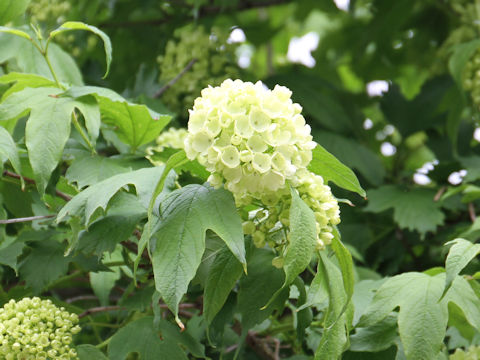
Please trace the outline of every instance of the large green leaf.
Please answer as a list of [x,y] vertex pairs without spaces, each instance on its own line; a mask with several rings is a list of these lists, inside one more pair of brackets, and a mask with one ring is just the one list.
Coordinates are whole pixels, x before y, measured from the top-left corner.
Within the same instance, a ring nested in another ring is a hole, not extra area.
[[474,244],[469,241],[464,239],[459,238],[448,242],[444,245],[452,245],[447,256],[446,261],[446,281],[445,286],[444,293],[446,293],[452,284],[454,280],[463,268],[474,258],[480,253],[480,244]]
[[453,302],[463,311],[465,318],[471,325],[476,327],[480,326],[480,309],[476,295],[466,281],[459,276],[455,279],[450,290],[443,299],[439,301],[445,286],[445,272],[432,276],[422,273],[411,272],[395,276],[386,281],[378,290],[372,302],[360,320],[358,327],[367,327],[373,325],[386,318],[395,308],[399,307],[398,326],[401,339],[407,359],[437,359],[445,336],[448,319],[448,303]]
[[347,300],[345,305],[346,307],[353,294],[355,281],[354,275],[352,255],[341,241],[340,234],[336,228],[334,230],[334,237],[332,240],[331,246],[334,251],[339,264],[342,275],[343,282]]
[[62,156],[63,149],[70,135],[70,127],[71,117],[74,107],[74,102],[67,98],[61,98],[57,97],[61,90],[49,87],[42,87],[38,88],[26,88],[9,96],[5,100],[0,106],[0,121],[11,120],[30,112],[25,131],[25,140],[29,155],[29,160],[34,172],[37,187],[40,193],[43,194],[51,174],[58,164]]
[[292,187],[291,192],[292,199],[289,216],[290,224],[290,240],[287,247],[284,259],[284,264],[283,268],[285,272],[285,286],[290,285],[300,273],[304,271],[310,262],[317,244],[316,220],[313,212],[299,196],[296,191]]
[[205,232],[209,229],[215,232],[226,244],[240,263],[246,266],[243,232],[240,218],[236,210],[233,197],[229,192],[223,189],[214,189],[207,185],[188,185],[183,188],[172,192],[160,203],[160,224],[156,227],[151,241],[152,259],[156,288],[162,296],[165,302],[177,317],[178,313],[178,305],[182,297],[186,292],[189,283],[193,278],[200,264],[205,247]]
[[313,157],[308,167],[308,169],[318,175],[322,176],[326,183],[330,181],[334,182],[338,186],[351,191],[355,192],[364,197],[366,196],[365,190],[361,186],[356,176],[352,170],[340,162],[339,160],[320,145],[318,145],[313,151]]
[[381,321],[367,328],[358,328],[354,335],[350,336],[351,345],[349,349],[350,351],[361,352],[378,352],[387,349],[394,344],[398,337],[397,328],[397,316],[390,315]]
[[[52,74],[43,56],[33,44],[28,33],[22,31],[19,35],[26,38],[0,34],[0,47],[2,51],[0,54],[0,62],[4,62],[10,60],[15,60],[18,70],[27,73],[40,75],[54,81]],[[83,85],[82,75],[74,59],[57,45],[52,43],[49,47],[49,58],[52,66],[60,82],[68,84]],[[28,28],[23,29],[28,32]],[[15,30],[18,32],[21,30]]]
[[80,189],[97,183],[118,174],[131,171],[130,167],[126,165],[123,160],[112,157],[90,156],[86,156],[74,160],[71,165],[67,170],[65,177],[71,183],[76,183]]
[[276,297],[274,302],[264,309],[261,309],[265,304],[284,283],[284,272],[271,265],[274,256],[271,252],[265,249],[254,249],[252,254],[248,260],[248,274],[240,279],[238,294],[238,310],[242,317],[242,330],[244,334],[255,325],[260,323],[267,319],[275,309],[283,307],[289,293],[288,289],[284,289],[280,295]]
[[85,230],[80,231],[78,238],[78,242],[76,245],[76,250],[88,253],[92,252],[100,257],[105,251],[112,252],[117,244],[128,239],[140,221],[146,217],[146,209],[134,195],[121,192],[113,197],[109,204],[107,215],[96,220]]
[[1,167],[3,167],[3,161],[9,160],[12,166],[17,173],[21,174],[21,164],[16,145],[9,132],[4,128],[0,126],[0,160],[2,163]]
[[[83,217],[85,225],[88,225],[94,212],[98,209],[102,209],[105,211],[112,197],[119,191],[127,185],[132,185],[136,188],[136,193],[146,210],[147,208],[157,180],[163,172],[163,167],[155,167],[153,168],[145,168],[130,172],[119,174],[99,182],[89,187],[77,195],[62,208],[57,217],[57,222],[60,222],[68,216],[78,216]],[[167,179],[169,184],[173,183],[175,176],[174,172]],[[170,192],[169,187],[164,187],[164,194]]]
[[106,59],[106,70],[104,78],[108,75],[112,58],[112,47],[110,39],[104,32],[97,28],[97,27],[80,22],[73,21],[69,21],[62,24],[59,28],[55,30],[50,33],[49,38],[53,38],[57,35],[68,31],[77,30],[84,30],[89,31],[99,36],[102,40],[104,44]]
[[0,25],[4,24],[16,18],[24,13],[30,1],[31,0],[4,0],[0,2]]
[[347,315],[344,310],[347,302],[347,298],[344,289],[341,271],[332,263],[324,251],[320,252],[319,273],[324,277],[324,281],[327,285],[329,297],[329,305],[325,316],[324,325],[324,331],[319,345],[315,353],[315,360],[333,360],[340,359],[341,355],[346,348],[348,339],[347,334]]
[[145,105],[133,104],[129,102],[115,92],[108,89],[97,87],[90,86],[86,87],[72,87],[62,95],[69,97],[79,98],[88,95],[94,95],[99,103],[102,119],[106,123],[113,126],[118,135],[121,140],[129,145],[134,150],[140,146],[154,140],[171,119],[171,115],[161,115],[150,109]]
[[94,346],[89,344],[84,344],[76,347],[77,352],[78,354],[79,360],[93,360],[91,359],[100,360],[108,360],[106,356],[98,349]]
[[37,187],[40,193],[43,194],[52,173],[57,166],[62,157],[64,147],[70,136],[70,127],[73,105],[71,101],[64,99],[49,97],[44,99],[43,104],[32,108],[26,125],[25,134],[25,140],[28,151],[30,163],[34,172]]
[[240,277],[242,273],[242,266],[235,258],[227,246],[224,246],[216,256],[211,267],[210,267],[204,291],[204,299],[203,306],[205,319],[209,325],[217,313],[218,313],[225,303],[236,282]]
[[2,94],[2,99],[4,99],[13,93],[20,91],[27,87],[33,88],[40,87],[57,87],[55,82],[43,76],[38,75],[34,74],[30,74],[14,72],[11,72],[0,77],[0,84],[9,84],[14,83]]
[[159,333],[155,328],[153,324],[153,317],[145,317],[134,321],[121,328],[112,338],[108,346],[108,355],[110,359],[125,360],[130,353],[139,353],[141,360],[167,360],[176,359],[180,360],[184,359],[187,360],[187,357],[179,346],[174,342],[165,338],[160,341]]
[[55,280],[66,273],[68,269],[68,265],[71,261],[71,257],[65,257],[64,254],[65,249],[62,244],[54,240],[45,239],[45,240],[35,242],[31,244],[32,250],[28,256],[23,260],[19,266],[19,271],[21,278],[25,280],[27,285],[33,289],[35,293],[38,293]]
[[0,245],[0,264],[9,266],[17,272],[17,259],[22,253],[25,246],[25,242],[16,241],[15,237],[9,238],[11,237],[6,237]]
[[409,191],[404,191],[398,187],[393,185],[387,185],[374,190],[369,190],[369,204],[364,210],[378,213],[393,207],[394,213],[394,220],[400,227],[419,231],[423,236],[426,232],[435,231],[437,226],[443,224],[444,215],[439,206],[438,202],[434,202],[435,191],[429,189],[419,188],[413,189]]

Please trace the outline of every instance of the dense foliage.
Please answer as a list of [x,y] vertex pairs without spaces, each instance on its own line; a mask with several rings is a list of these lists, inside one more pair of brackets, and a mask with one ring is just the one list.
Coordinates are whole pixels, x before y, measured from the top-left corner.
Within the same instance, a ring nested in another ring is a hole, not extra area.
[[[6,359],[291,359],[380,359],[385,360],[478,359],[480,346],[480,243],[480,221],[476,214],[480,203],[480,52],[478,3],[467,0],[416,1],[351,0],[347,10],[330,0],[194,0],[177,1],[35,0],[1,0],[0,5],[0,313],[0,355]],[[303,39],[318,37],[318,46],[301,58],[294,42],[307,33]],[[294,58],[306,61],[306,65],[290,62]]]

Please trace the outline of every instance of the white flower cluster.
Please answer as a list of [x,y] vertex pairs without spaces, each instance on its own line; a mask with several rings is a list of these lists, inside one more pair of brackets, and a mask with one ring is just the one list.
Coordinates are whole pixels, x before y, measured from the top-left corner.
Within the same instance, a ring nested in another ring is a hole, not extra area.
[[20,359],[24,360],[61,359],[79,359],[75,350],[71,346],[73,335],[81,330],[78,324],[78,315],[67,312],[64,308],[58,308],[49,300],[42,300],[38,297],[30,298],[26,297],[19,301],[11,300],[0,309],[0,358],[8,360]]
[[188,134],[185,140],[185,149],[188,159],[197,159],[211,174],[208,180],[212,186],[217,187],[223,185],[234,194],[237,205],[241,206],[260,202],[263,210],[257,212],[254,217],[244,223],[244,233],[252,235],[255,246],[262,247],[267,243],[281,254],[285,249],[285,245],[288,240],[288,233],[281,230],[289,226],[290,191],[286,185],[287,180],[298,191],[300,196],[314,212],[317,225],[318,247],[322,248],[331,243],[333,227],[340,222],[338,203],[321,176],[312,173],[306,169],[312,158],[312,151],[316,144],[312,139],[310,129],[301,113],[302,107],[291,100],[292,93],[288,88],[278,85],[272,90],[268,90],[259,82],[255,84],[238,80],[227,79],[218,87],[210,87],[202,90],[202,96],[196,99],[188,122]]
[[276,192],[285,186],[285,181],[293,179],[297,171],[306,168],[312,157],[312,150],[316,145],[312,140],[310,129],[301,113],[302,107],[291,100],[291,91],[285,87],[277,85],[272,91],[267,89],[259,82],[255,84],[238,80],[227,79],[218,87],[209,87],[201,91],[202,96],[196,99],[188,123],[188,135],[185,141],[185,151],[189,159],[197,159],[211,174],[209,181],[214,187],[222,184],[235,195],[238,204],[247,204],[254,198],[259,199],[266,194]]

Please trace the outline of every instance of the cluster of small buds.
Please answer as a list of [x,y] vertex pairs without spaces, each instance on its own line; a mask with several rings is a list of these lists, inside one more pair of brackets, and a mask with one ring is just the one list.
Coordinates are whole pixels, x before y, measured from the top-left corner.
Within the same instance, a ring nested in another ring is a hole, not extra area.
[[196,99],[188,123],[188,135],[185,141],[185,151],[189,159],[197,159],[211,174],[209,181],[211,185],[217,187],[224,183],[226,188],[233,193],[238,204],[248,204],[252,198],[259,199],[263,196],[276,192],[285,186],[286,181],[294,178],[297,171],[306,168],[312,158],[312,150],[316,145],[312,140],[310,129],[301,113],[302,107],[291,100],[291,91],[285,87],[277,85],[273,90],[268,90],[259,82],[253,83],[227,79],[218,87],[209,87],[201,91],[202,96]]
[[[174,85],[162,94],[162,98],[169,108],[185,118],[186,109],[190,106],[201,90],[209,84],[217,85],[230,76],[235,77],[239,75],[235,52],[236,44],[227,43],[228,33],[214,27],[209,33],[201,26],[195,28],[187,27],[176,31],[175,38],[168,42],[164,54],[158,57],[158,61],[160,69],[160,82],[165,83],[176,77],[179,73],[183,74]],[[193,61],[193,65],[189,71],[183,71]]]
[[0,309],[0,358],[8,360],[72,359],[78,359],[75,349],[70,347],[74,335],[82,329],[77,325],[79,320],[77,315],[67,312],[64,307],[58,308],[49,300],[42,300],[37,297],[30,298],[26,297],[19,301],[11,300]]
[[463,78],[463,86],[465,90],[471,93],[472,100],[477,109],[480,108],[480,49],[475,52],[475,53],[466,64],[464,69]]
[[153,149],[156,151],[161,152],[165,148],[184,149],[184,142],[186,138],[188,133],[185,128],[175,128],[171,127],[166,131],[162,132],[156,139],[156,145]]
[[30,21],[36,22],[47,23],[52,26],[64,22],[67,14],[71,10],[71,5],[68,1],[64,0],[35,0],[30,2],[27,9],[27,13],[30,14]]
[[218,87],[208,87],[202,91],[202,96],[195,100],[188,124],[188,134],[185,140],[185,151],[189,160],[197,159],[211,174],[208,180],[212,186],[218,187],[222,185],[233,193],[237,206],[255,204],[261,208],[246,219],[243,225],[244,233],[252,236],[254,244],[258,247],[268,245],[276,250],[280,255],[273,264],[280,267],[284,264],[282,256],[289,241],[289,212],[291,201],[290,191],[286,181],[298,191],[299,195],[313,211],[316,219],[318,248],[322,249],[332,241],[333,226],[340,222],[340,213],[338,203],[332,194],[330,187],[324,184],[323,178],[310,172],[307,167],[312,158],[312,151],[316,144],[312,139],[310,129],[301,113],[302,107],[291,100],[292,93],[288,88],[278,85],[271,91],[259,82],[255,84],[238,80],[227,79]]
[[146,157],[153,165],[158,166],[164,165],[164,161],[155,158],[155,154],[163,152],[165,148],[180,149],[184,149],[184,141],[188,133],[186,129],[182,128],[175,128],[171,127],[166,131],[162,132],[156,140],[156,146],[148,147],[146,150]]

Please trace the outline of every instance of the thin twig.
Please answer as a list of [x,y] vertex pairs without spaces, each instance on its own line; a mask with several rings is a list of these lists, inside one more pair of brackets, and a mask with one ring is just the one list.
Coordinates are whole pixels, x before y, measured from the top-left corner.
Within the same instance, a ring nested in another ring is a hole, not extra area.
[[178,74],[166,84],[157,91],[153,96],[153,98],[158,98],[166,91],[172,86],[186,73],[190,70],[197,61],[197,59],[193,58],[185,67],[182,71]]
[[54,217],[57,215],[45,215],[41,216],[35,216],[19,218],[8,219],[4,220],[0,220],[0,224],[9,224],[14,223],[29,222],[31,221],[45,219]]
[[[57,196],[63,199],[68,202],[73,198],[69,195],[64,193],[56,189],[55,192]],[[10,171],[6,170],[4,171],[3,172],[3,176],[6,176],[20,180],[22,177],[19,175]],[[35,180],[32,179],[27,177],[23,177],[24,181],[29,184],[36,184]]]
[[102,306],[100,307],[95,307],[88,309],[82,313],[77,316],[80,318],[82,318],[95,313],[112,311],[121,310],[126,308],[119,306]]
[[469,215],[472,222],[475,222],[476,218],[476,213],[475,208],[473,204],[474,203],[469,203],[468,206]]
[[437,192],[435,196],[434,195],[434,200],[435,202],[439,201],[442,196],[445,192],[447,188],[446,186],[442,186]]

